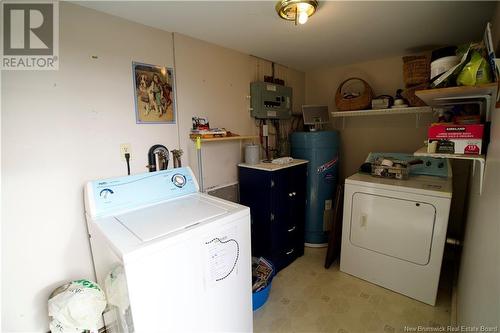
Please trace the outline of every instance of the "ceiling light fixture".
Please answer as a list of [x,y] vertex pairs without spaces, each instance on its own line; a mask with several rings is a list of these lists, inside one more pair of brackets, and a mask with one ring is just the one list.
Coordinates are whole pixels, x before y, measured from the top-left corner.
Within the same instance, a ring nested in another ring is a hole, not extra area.
[[305,24],[308,20],[308,18],[314,14],[317,8],[318,4],[318,0],[280,0],[276,5],[276,10],[279,16],[283,19],[291,21],[294,21],[297,26],[297,23],[301,24]]

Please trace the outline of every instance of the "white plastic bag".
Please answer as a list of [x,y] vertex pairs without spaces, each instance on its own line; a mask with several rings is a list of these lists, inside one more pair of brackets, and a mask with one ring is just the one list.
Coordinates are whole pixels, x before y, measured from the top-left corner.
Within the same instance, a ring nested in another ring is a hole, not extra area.
[[129,306],[129,300],[128,295],[127,284],[125,275],[124,270],[122,266],[117,266],[106,276],[104,284],[104,288],[106,292],[107,298],[109,304],[114,305],[123,310],[127,309]]
[[104,286],[109,306],[109,311],[116,310],[113,321],[117,321],[119,324],[121,332],[134,332],[133,322],[131,314],[128,293],[127,282],[123,266],[119,265],[112,269],[106,277],[104,282]]
[[49,315],[52,320],[50,324],[51,332],[80,332],[84,330],[97,330],[101,315],[106,306],[106,299],[104,294],[100,287],[95,283],[91,281],[82,279],[83,280],[77,280],[58,288],[48,302]]

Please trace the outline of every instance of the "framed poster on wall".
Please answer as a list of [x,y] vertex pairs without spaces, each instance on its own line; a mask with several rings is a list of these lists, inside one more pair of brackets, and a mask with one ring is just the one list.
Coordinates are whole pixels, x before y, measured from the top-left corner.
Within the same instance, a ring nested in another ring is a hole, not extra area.
[[134,94],[136,117],[137,124],[162,123],[175,124],[176,120],[174,73],[173,68],[146,64],[137,62],[132,63],[134,87]]

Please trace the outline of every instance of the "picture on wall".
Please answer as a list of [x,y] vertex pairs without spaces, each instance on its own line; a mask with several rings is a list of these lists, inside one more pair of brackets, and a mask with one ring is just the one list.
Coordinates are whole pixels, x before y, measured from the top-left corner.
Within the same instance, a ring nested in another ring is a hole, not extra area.
[[138,124],[155,123],[166,123],[175,124],[175,92],[173,68],[164,67],[134,62],[132,63],[134,84],[134,91],[136,115],[136,120]]

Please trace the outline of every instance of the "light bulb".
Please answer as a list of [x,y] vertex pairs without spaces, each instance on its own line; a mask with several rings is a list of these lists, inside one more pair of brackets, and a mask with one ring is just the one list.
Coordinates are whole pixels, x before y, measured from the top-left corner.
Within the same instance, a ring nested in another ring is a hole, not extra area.
[[308,4],[302,2],[297,4],[297,10],[299,13],[302,12],[306,12],[312,7]]
[[301,11],[300,13],[299,11],[298,18],[298,23],[301,24],[305,24],[308,20],[308,16],[307,12],[303,11]]

